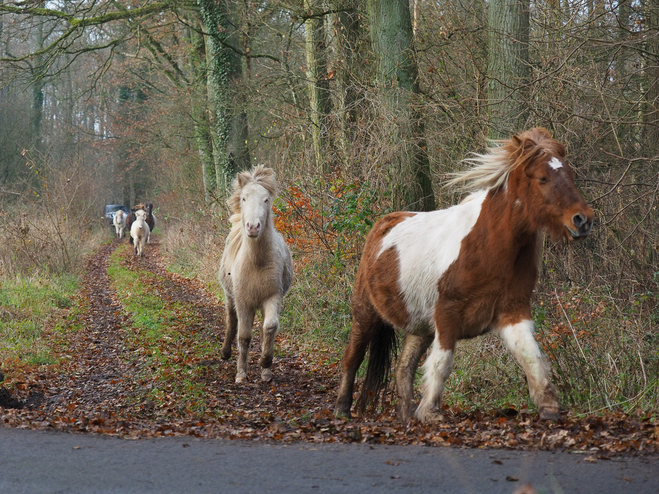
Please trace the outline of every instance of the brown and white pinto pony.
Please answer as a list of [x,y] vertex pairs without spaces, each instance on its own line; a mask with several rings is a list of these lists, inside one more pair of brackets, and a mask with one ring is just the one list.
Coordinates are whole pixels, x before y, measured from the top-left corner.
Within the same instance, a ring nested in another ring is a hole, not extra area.
[[397,211],[380,219],[367,236],[353,294],[352,307],[353,322],[349,342],[344,354],[342,375],[335,414],[350,417],[355,374],[369,349],[368,367],[358,402],[358,409],[363,412],[369,402],[376,401],[387,380],[392,356],[396,346],[396,328],[405,334],[405,341],[395,369],[399,417],[406,421],[413,412],[413,383],[416,369],[427,348],[432,347],[423,367],[422,398],[414,414],[421,421],[441,420],[441,397],[445,382],[452,369],[456,341],[494,331],[500,335],[526,373],[532,400],[538,407],[540,419],[560,419],[560,404],[548,377],[548,369],[533,335],[531,298],[537,277],[543,231],[555,238],[580,239],[590,234],[594,213],[575,187],[573,171],[565,161],[565,148],[544,129],[535,128],[502,142],[500,146],[468,160],[473,168],[455,176],[451,184],[477,190],[459,204],[444,210],[418,213]]
[[230,358],[233,340],[238,337],[238,353],[236,382],[241,384],[247,377],[248,359],[254,318],[257,310],[261,310],[263,321],[261,340],[261,379],[266,382],[272,380],[271,368],[274,350],[275,337],[279,329],[279,314],[283,297],[291,286],[293,273],[291,254],[281,234],[275,230],[272,214],[272,204],[277,194],[278,184],[273,170],[260,165],[249,172],[239,172],[233,183],[233,193],[228,202],[232,215],[230,219],[232,227],[227,238],[218,276],[225,293],[226,323],[225,337],[221,352],[222,359]]

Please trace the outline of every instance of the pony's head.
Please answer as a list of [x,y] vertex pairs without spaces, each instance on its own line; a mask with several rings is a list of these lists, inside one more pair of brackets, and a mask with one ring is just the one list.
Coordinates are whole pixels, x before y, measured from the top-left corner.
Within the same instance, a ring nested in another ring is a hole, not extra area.
[[582,239],[590,233],[593,220],[593,212],[575,186],[573,169],[565,162],[565,146],[554,139],[545,128],[534,128],[501,142],[501,146],[491,149],[489,153],[465,160],[476,166],[458,175],[450,183],[456,183],[469,181],[468,188],[494,188],[506,193],[515,207],[523,208],[529,221],[538,230],[545,229],[555,238],[565,237],[569,240]]
[[233,183],[233,192],[228,201],[229,206],[234,214],[240,214],[243,227],[248,237],[257,238],[266,226],[271,225],[271,214],[272,202],[277,194],[277,183],[274,170],[258,165],[252,171],[238,173]]
[[512,137],[505,145],[516,165],[509,178],[509,188],[517,187],[515,193],[511,190],[524,205],[529,214],[533,216],[539,227],[547,230],[555,238],[565,237],[569,240],[576,240],[584,238],[590,233],[593,221],[593,212],[575,186],[573,169],[565,162],[565,146],[552,138],[547,130],[542,128],[536,128]]

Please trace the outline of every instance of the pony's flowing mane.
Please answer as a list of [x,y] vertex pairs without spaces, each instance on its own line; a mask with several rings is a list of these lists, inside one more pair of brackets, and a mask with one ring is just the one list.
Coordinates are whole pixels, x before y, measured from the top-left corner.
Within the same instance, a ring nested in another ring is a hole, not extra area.
[[474,156],[462,161],[472,166],[466,170],[450,174],[453,178],[445,186],[457,186],[467,191],[506,187],[510,173],[515,169],[528,163],[533,159],[542,154],[563,158],[565,154],[565,147],[560,143],[552,138],[549,132],[543,128],[535,128],[506,140],[492,141],[496,146],[489,148],[488,153],[480,154],[474,153]]
[[267,168],[263,165],[257,165],[252,170],[239,173],[233,181],[232,186],[232,195],[228,198],[227,203],[232,214],[230,218],[231,229],[226,241],[225,246],[227,259],[234,259],[238,252],[242,244],[242,219],[240,205],[240,195],[243,188],[250,183],[255,183],[264,187],[273,199],[278,194],[278,185],[275,173],[272,169]]

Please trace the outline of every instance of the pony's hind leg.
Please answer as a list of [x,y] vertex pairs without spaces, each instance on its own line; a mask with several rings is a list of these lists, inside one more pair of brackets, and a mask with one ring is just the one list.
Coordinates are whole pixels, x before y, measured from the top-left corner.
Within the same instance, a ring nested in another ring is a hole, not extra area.
[[271,367],[273,358],[275,338],[279,328],[279,314],[281,303],[281,297],[274,297],[263,304],[263,324],[261,348],[261,357],[260,364],[262,368],[261,375],[263,381],[268,382],[272,380],[272,374]]
[[538,408],[540,418],[544,420],[560,420],[560,406],[556,393],[549,380],[547,367],[538,345],[533,335],[533,320],[523,320],[517,323],[505,326],[499,329],[499,333],[511,352],[522,367],[527,378],[531,398]]
[[238,339],[238,351],[237,366],[236,383],[242,383],[247,379],[247,375],[249,354],[249,349],[252,337],[252,328],[254,320],[255,311],[252,309],[237,307],[238,325],[237,335]]
[[416,415],[419,420],[426,422],[444,420],[441,411],[441,398],[446,380],[450,374],[453,364],[453,349],[443,348],[440,343],[439,338],[436,334],[432,344],[432,349],[423,366],[424,374],[423,373],[422,399],[416,411]]
[[413,411],[412,407],[414,392],[414,379],[420,358],[427,350],[433,340],[433,333],[425,335],[419,335],[407,334],[405,338],[403,349],[398,361],[396,368],[396,388],[398,399],[398,412],[401,419],[406,422],[409,418]]
[[225,332],[224,341],[221,350],[221,358],[224,360],[228,360],[231,356],[233,343],[236,337],[238,325],[238,321],[235,304],[234,300],[229,295],[225,293],[226,298],[225,307]]
[[341,380],[335,407],[335,416],[351,418],[350,410],[352,403],[355,376],[365,356],[367,350],[375,332],[381,326],[383,321],[368,300],[365,304],[353,302],[353,319],[348,344],[344,352],[343,359]]

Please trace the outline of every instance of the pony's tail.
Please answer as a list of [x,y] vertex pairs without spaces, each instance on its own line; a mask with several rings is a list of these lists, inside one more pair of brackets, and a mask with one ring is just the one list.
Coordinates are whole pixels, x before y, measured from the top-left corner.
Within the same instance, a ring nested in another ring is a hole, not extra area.
[[[386,388],[390,377],[391,365],[392,361],[395,360],[397,352],[397,341],[395,329],[392,325],[380,319],[374,329],[373,327],[374,334],[369,346],[369,357],[367,367],[366,375],[362,385],[362,389],[356,405],[357,409],[360,414],[364,413],[369,404],[377,404],[381,394]],[[384,402],[384,395],[382,399]]]

